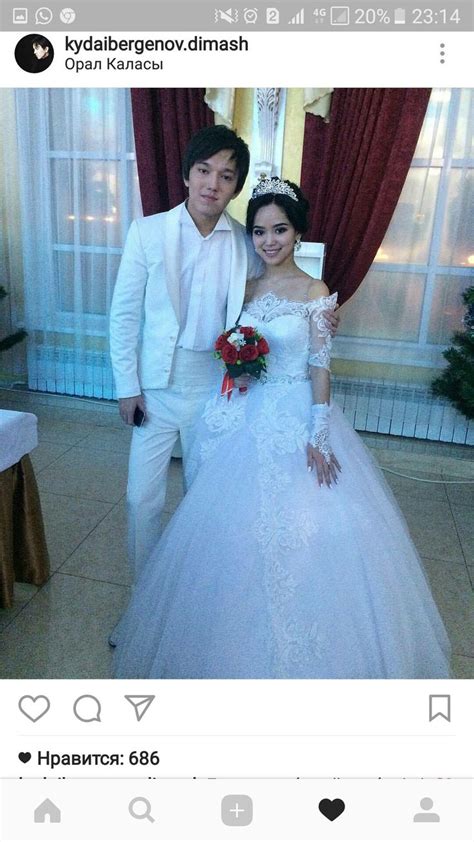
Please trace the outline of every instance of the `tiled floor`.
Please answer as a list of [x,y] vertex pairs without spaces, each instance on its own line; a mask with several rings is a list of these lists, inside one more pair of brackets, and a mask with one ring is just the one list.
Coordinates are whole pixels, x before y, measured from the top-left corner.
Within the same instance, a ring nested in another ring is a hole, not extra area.
[[[30,411],[38,415],[40,442],[32,457],[40,490],[52,566],[52,577],[42,589],[23,584],[16,585],[14,608],[0,611],[0,678],[108,678],[111,658],[107,639],[127,601],[129,579],[126,558],[126,519],[124,499],[130,431],[122,425],[115,406],[44,396],[5,392],[0,394],[1,408]],[[463,447],[367,435],[363,437],[383,467],[398,474],[385,473],[407,518],[414,541],[420,552],[437,602],[454,646],[453,668],[458,678],[474,678],[474,455]],[[172,460],[165,517],[168,521],[181,496],[181,461]],[[437,482],[426,482],[400,477],[399,473]]]

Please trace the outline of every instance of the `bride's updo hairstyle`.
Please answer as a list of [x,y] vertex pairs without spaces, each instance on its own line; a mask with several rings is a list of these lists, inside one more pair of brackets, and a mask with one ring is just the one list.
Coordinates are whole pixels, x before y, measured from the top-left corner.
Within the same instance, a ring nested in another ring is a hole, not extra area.
[[283,209],[288,219],[298,233],[303,234],[308,230],[309,224],[308,220],[309,204],[299,187],[295,184],[287,180],[280,180],[277,176],[270,179],[265,179],[260,182],[253,191],[247,207],[246,226],[247,233],[251,234],[253,229],[255,217],[259,209],[270,204],[275,204]]

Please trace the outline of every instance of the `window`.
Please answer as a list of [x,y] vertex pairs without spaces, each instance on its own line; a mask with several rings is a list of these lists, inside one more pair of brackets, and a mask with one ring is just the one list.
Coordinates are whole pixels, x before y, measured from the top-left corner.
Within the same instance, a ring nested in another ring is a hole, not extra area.
[[464,308],[461,298],[462,291],[474,281],[474,246],[470,233],[472,229],[474,157],[471,144],[474,110],[474,91],[441,89],[433,91],[413,161],[393,218],[373,265],[360,288],[345,307],[341,333],[336,342],[336,356],[349,359],[432,367],[442,363],[442,350],[455,330],[460,329]]
[[28,380],[30,388],[109,398],[113,396],[112,377],[108,351],[108,312],[125,236],[132,218],[141,214],[135,156],[129,91],[117,89],[42,89],[16,91],[19,157],[26,326],[29,332],[28,355]]

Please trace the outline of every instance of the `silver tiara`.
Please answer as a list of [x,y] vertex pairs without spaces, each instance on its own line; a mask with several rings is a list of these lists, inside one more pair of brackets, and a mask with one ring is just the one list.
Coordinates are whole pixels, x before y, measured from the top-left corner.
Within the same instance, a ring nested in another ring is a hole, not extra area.
[[270,194],[281,195],[285,195],[295,201],[299,201],[295,192],[288,183],[278,178],[270,178],[264,175],[260,177],[258,184],[252,189],[251,199],[254,199],[260,196]]

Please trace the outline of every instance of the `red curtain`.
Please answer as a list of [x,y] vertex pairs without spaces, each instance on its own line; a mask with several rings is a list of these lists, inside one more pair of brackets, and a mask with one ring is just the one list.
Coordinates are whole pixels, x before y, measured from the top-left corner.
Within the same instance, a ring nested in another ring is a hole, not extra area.
[[412,160],[430,96],[430,89],[336,89],[332,96],[330,121],[327,125],[320,117],[306,115],[302,168],[302,188],[311,205],[311,226],[304,239],[327,243],[324,279],[330,290],[338,292],[340,305],[353,295],[370,268],[394,212]]
[[182,156],[191,135],[200,129],[214,124],[213,113],[204,102],[205,89],[200,88],[192,89],[131,89],[132,109],[138,171],[143,210],[145,216],[170,209],[184,200],[186,196],[186,191],[182,176]]

